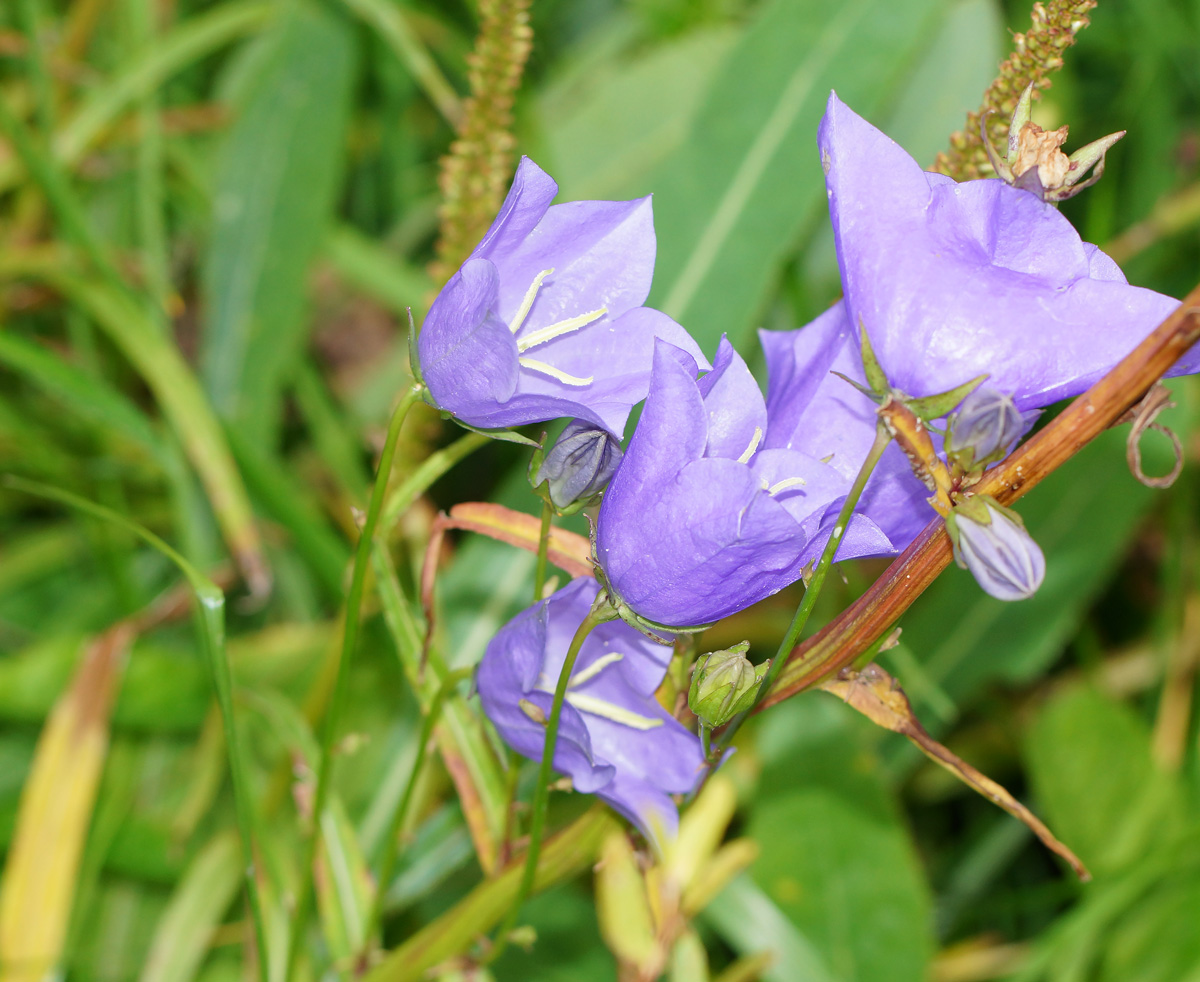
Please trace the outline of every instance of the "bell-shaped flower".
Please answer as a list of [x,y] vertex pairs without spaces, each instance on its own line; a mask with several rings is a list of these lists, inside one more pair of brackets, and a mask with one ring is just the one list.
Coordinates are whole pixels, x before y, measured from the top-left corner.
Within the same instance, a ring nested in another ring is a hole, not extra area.
[[[648,622],[678,627],[707,624],[769,596],[798,579],[805,564],[818,557],[833,528],[838,509],[866,453],[865,449],[849,475],[808,453],[773,445],[767,406],[745,363],[723,338],[711,371],[698,379],[692,356],[662,341],[656,345],[650,394],[625,456],[602,500],[596,536],[596,554],[613,597]],[[868,517],[856,515],[843,535],[838,558],[887,554],[895,549],[880,527]],[[868,445],[875,428],[868,423]]]
[[[1057,209],[1029,192],[995,179],[960,182],[925,171],[901,148],[831,95],[818,135],[847,311],[852,326],[866,330],[875,354],[890,384],[913,397],[945,392],[985,373],[992,388],[1011,396],[1020,410],[1040,407],[1084,391],[1129,352],[1179,304],[1175,299],[1128,284],[1117,265],[1095,246],[1084,242]],[[1195,349],[1174,367],[1174,373],[1195,371],[1200,355]]]
[[[703,757],[700,741],[655,701],[655,693],[666,673],[673,648],[652,641],[617,619],[596,626],[584,641],[572,673],[562,711],[553,764],[556,771],[571,778],[574,790],[597,795],[625,816],[652,840],[673,839],[679,818],[671,795],[691,792],[702,773]],[[551,714],[553,695],[571,640],[590,609],[600,587],[590,578],[577,578],[548,598],[528,608],[503,627],[490,642],[477,671],[476,684],[484,711],[508,746],[529,759],[541,761],[545,746],[545,722]]]
[[579,417],[620,435],[632,406],[646,397],[655,338],[663,338],[701,358],[698,348],[683,328],[661,312],[642,306],[651,286],[656,248],[650,197],[629,201],[581,201],[550,206],[558,185],[529,158],[522,158],[506,200],[484,238],[434,300],[416,343],[421,374],[435,405],[469,425],[486,428],[501,428],[565,417]]

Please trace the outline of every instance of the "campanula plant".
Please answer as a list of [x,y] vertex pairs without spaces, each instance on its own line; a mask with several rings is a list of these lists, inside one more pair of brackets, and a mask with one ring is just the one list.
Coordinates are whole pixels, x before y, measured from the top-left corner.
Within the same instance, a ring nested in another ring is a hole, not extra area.
[[416,345],[422,378],[435,405],[471,427],[502,428],[566,417],[583,419],[619,436],[632,407],[646,396],[654,339],[663,338],[700,360],[703,356],[686,331],[663,313],[643,306],[651,285],[656,248],[650,197],[627,201],[582,201],[551,205],[558,186],[541,168],[524,156],[497,217],[474,250],[437,296],[421,329]]

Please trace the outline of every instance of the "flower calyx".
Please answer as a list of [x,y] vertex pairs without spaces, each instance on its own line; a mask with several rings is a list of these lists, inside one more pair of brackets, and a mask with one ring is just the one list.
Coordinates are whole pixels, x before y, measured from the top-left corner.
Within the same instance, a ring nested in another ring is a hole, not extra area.
[[695,665],[688,697],[689,708],[702,721],[710,727],[720,726],[753,706],[763,679],[770,666],[770,660],[756,667],[745,657],[750,642],[743,641],[726,649],[702,655]]
[[[988,112],[981,121],[981,135],[990,162],[998,177],[1011,185],[1034,193],[1044,201],[1055,204],[1068,199],[1096,183],[1103,174],[1106,151],[1125,135],[1125,131],[1118,131],[1090,143],[1068,156],[1060,149],[1067,139],[1068,125],[1047,131],[1031,121],[1031,103],[1034,84],[1030,83],[1020,97],[1010,122],[1007,151],[1002,158],[991,141],[987,131]],[[1084,180],[1090,169],[1093,175]]]

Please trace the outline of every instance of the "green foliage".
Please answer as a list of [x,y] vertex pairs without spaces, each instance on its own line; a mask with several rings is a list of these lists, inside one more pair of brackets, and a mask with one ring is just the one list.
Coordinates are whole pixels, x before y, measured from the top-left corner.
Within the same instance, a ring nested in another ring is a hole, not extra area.
[[[64,705],[88,643],[119,622],[142,618],[100,731],[108,747],[94,800],[74,816],[85,833],[54,965],[64,979],[232,982],[257,970],[239,839],[251,828],[270,971],[278,979],[293,936],[302,978],[347,977],[362,958],[380,978],[408,978],[463,954],[486,961],[483,936],[508,913],[521,871],[499,869],[523,847],[531,771],[511,761],[463,680],[496,629],[528,602],[534,557],[487,538],[449,539],[428,653],[417,588],[433,516],[462,500],[492,500],[533,514],[525,448],[460,434],[419,405],[406,423],[364,586],[363,627],[341,701],[311,922],[295,937],[292,918],[309,840],[321,731],[334,695],[351,558],[390,407],[409,384],[406,308],[420,324],[431,299],[438,170],[466,84],[476,5],[376,0],[112,0],[106,3],[23,0],[0,12],[0,96],[12,122],[0,154],[0,471],[46,482],[103,507],[85,514],[0,487],[0,887],[47,723]],[[1195,462],[1171,492],[1150,491],[1128,475],[1121,427],[1087,447],[1018,506],[1049,562],[1045,586],[1030,602],[1002,605],[952,568],[903,620],[900,645],[880,655],[932,733],[1011,788],[1093,867],[1095,882],[1077,886],[1015,823],[929,765],[900,736],[875,729],[830,697],[815,692],[751,722],[726,768],[740,786],[735,832],[758,841],[760,858],[717,896],[670,955],[670,978],[741,978],[737,959],[774,951],[768,981],[964,979],[956,945],[984,948],[999,979],[1191,982],[1200,979],[1196,620]],[[561,182],[561,200],[654,194],[659,260],[653,302],[683,321],[710,355],[722,332],[749,353],[755,327],[800,327],[840,290],[814,133],[831,87],[927,164],[976,103],[1029,9],[985,0],[603,0],[533,0],[534,52],[516,103],[515,142]],[[1181,0],[1101,3],[1033,114],[1046,127],[1071,123],[1072,146],[1125,127],[1102,182],[1062,208],[1089,240],[1112,243],[1133,282],[1180,296],[1197,282],[1196,12]],[[547,869],[520,919],[538,934],[529,953],[514,942],[489,970],[496,979],[615,979],[617,969],[596,925],[589,871],[610,821],[582,795],[554,795]],[[737,639],[773,651],[787,617],[781,597],[740,620]],[[1198,429],[1195,382],[1178,380],[1167,416],[1190,455]],[[179,569],[138,535],[149,530],[185,556],[209,618],[197,630]],[[375,884],[400,801],[407,801],[391,882]],[[876,570],[865,565],[825,592],[845,602]],[[1165,442],[1146,436],[1146,471],[1169,469]],[[425,715],[437,710],[423,766],[414,774]],[[219,709],[237,717],[242,746],[230,749]],[[377,889],[382,890],[380,935],[365,938]]]

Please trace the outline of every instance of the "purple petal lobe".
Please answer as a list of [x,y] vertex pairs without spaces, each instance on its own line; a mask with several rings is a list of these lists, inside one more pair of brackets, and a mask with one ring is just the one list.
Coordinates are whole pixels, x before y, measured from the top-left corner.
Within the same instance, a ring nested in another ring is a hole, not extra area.
[[698,389],[702,394],[707,415],[707,456],[739,459],[759,446],[767,428],[767,411],[761,392],[744,361],[723,335],[718,347],[713,370],[699,380]]
[[469,258],[501,259],[511,253],[535,228],[546,213],[558,190],[556,182],[528,157],[522,156],[509,191],[495,220]]
[[[1029,193],[996,180],[955,183],[925,172],[898,146],[832,96],[819,135],[847,309],[852,326],[864,325],[890,384],[915,397],[945,391],[987,372],[993,387],[1012,394],[1020,409],[1035,408],[1082,391],[1124,356],[1178,304],[1174,299],[1128,285],[1108,259],[1083,241],[1058,211]],[[1174,371],[1189,370],[1200,358],[1191,354]]]
[[481,407],[508,400],[516,391],[518,376],[517,348],[510,331],[495,313],[499,274],[494,265],[485,260],[469,260],[439,294],[430,310],[418,339],[418,350],[425,381],[436,403],[445,410],[471,423]]

